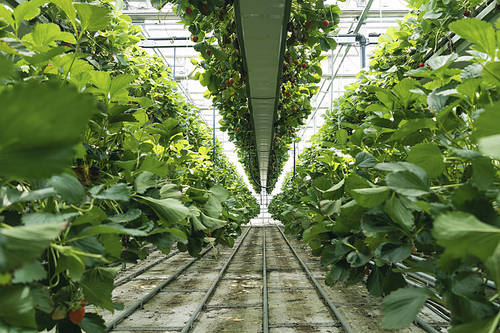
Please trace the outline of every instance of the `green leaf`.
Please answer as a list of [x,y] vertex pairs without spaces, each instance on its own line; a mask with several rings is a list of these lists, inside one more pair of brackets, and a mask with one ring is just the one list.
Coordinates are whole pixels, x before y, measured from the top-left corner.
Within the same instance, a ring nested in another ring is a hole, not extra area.
[[145,231],[137,229],[130,228],[126,228],[119,224],[106,223],[108,224],[102,224],[85,228],[81,233],[76,236],[77,239],[79,239],[101,234],[126,234],[134,236],[146,236],[147,234]]
[[86,313],[82,321],[79,325],[85,332],[90,333],[104,333],[107,331],[106,328],[105,323],[101,316],[95,313]]
[[33,225],[0,229],[0,272],[8,271],[14,268],[33,261],[38,258],[49,245],[60,233],[67,224],[61,223],[53,223],[51,224]]
[[152,173],[148,171],[144,171],[136,177],[135,182],[134,180],[134,185],[137,193],[142,194],[148,189],[154,187],[158,184],[158,180],[156,176]]
[[0,288],[0,318],[6,323],[15,326],[32,328],[36,328],[35,315],[35,311],[33,301],[29,287],[20,285],[15,285],[13,286],[4,286]]
[[119,258],[122,252],[122,247],[121,237],[117,234],[104,234],[100,236],[100,240],[105,249],[107,254],[111,255],[112,257]]
[[96,199],[107,200],[128,201],[130,198],[130,191],[127,186],[127,185],[123,183],[119,183],[103,191],[99,191],[97,194],[93,194],[93,195]]
[[[93,99],[87,95],[79,94],[74,88],[53,83],[37,83],[32,81],[28,83],[15,85],[10,89],[4,89],[0,94],[3,105],[0,115],[0,169],[2,175],[23,178],[41,178],[48,177],[55,173],[60,173],[71,164],[74,153],[73,147],[80,141],[82,132],[91,116],[95,111]],[[71,112],[68,112],[68,105],[71,105]]]
[[85,297],[89,303],[104,308],[113,312],[113,303],[111,298],[111,294],[114,287],[114,279],[120,268],[114,268],[96,267],[98,268],[89,269],[84,273],[80,283]]
[[73,5],[76,9],[83,30],[91,31],[92,32],[105,29],[109,26],[110,22],[111,13],[110,9],[103,6],[94,5],[81,3],[77,3]]
[[467,323],[455,326],[454,326],[447,331],[450,333],[469,333],[473,332],[476,333],[493,333],[498,332],[497,328],[500,321],[500,310],[495,317],[488,319],[477,321]]
[[445,248],[445,255],[455,258],[465,258],[471,255],[476,257],[484,261],[492,256],[500,241],[500,228],[495,227],[482,222],[472,215],[460,212],[450,212],[439,216],[434,222],[432,234],[436,239],[437,243]]
[[56,191],[65,201],[75,205],[79,205],[85,200],[86,196],[85,189],[77,178],[71,175],[65,173],[60,175],[51,177],[48,184],[53,187]]
[[79,215],[79,213],[54,214],[47,213],[31,213],[23,216],[22,221],[26,226],[42,224],[51,224],[56,223],[65,222],[74,217]]
[[384,299],[382,309],[385,315],[383,321],[383,327],[386,329],[398,329],[410,325],[427,300],[434,296],[433,292],[426,288],[402,288],[393,292]]
[[181,201],[174,199],[169,198],[165,199],[156,199],[148,197],[136,196],[147,204],[153,209],[160,219],[172,225],[174,225],[181,222],[189,215],[190,211],[187,207],[183,205]]
[[109,217],[109,220],[116,223],[122,223],[134,221],[142,215],[142,211],[140,209],[132,208],[134,209],[130,209],[124,214],[117,214]]
[[480,138],[478,142],[479,146],[479,150],[486,155],[494,159],[499,160],[500,160],[500,134],[497,135]]
[[419,166],[424,169],[429,177],[434,178],[440,176],[444,170],[445,166],[444,162],[443,157],[440,150],[436,144],[430,143],[421,143],[423,144],[418,144],[413,147],[410,152],[407,159],[409,162]]
[[430,189],[429,184],[427,177],[424,172],[417,173],[407,170],[403,171],[399,171],[391,173],[386,176],[386,180],[387,186],[396,192],[402,195],[410,196],[414,197],[424,195],[428,193]]
[[62,32],[59,26],[53,23],[46,23],[42,24],[36,24],[33,30],[30,34],[23,36],[22,40],[27,43],[32,44],[33,49],[40,51],[45,51],[49,50],[51,46],[55,46],[55,41],[62,41],[74,44],[76,43],[75,37],[71,33],[67,32]]
[[385,187],[379,187],[356,189],[352,190],[351,193],[352,196],[358,204],[366,208],[372,208],[377,206],[385,201],[389,196],[390,192],[389,188],[384,186]]
[[182,194],[179,190],[179,186],[175,184],[165,184],[160,190],[160,196],[162,199],[167,198],[180,199],[182,198]]
[[375,256],[389,263],[396,263],[401,261],[407,258],[411,255],[412,246],[410,244],[402,245],[404,244],[386,243],[382,243],[375,251]]
[[495,58],[496,50],[496,42],[495,29],[489,22],[480,20],[475,18],[468,18],[453,22],[448,26],[451,30],[463,38],[472,43],[475,44],[475,49],[479,51],[488,54],[493,59]]
[[433,119],[426,118],[422,119],[415,119],[403,120],[400,122],[398,130],[391,136],[390,141],[397,141],[401,140],[410,135],[420,130],[425,128],[432,129],[436,127],[436,123]]
[[367,152],[361,152],[356,155],[356,161],[355,163],[358,167],[363,168],[369,168],[374,167],[377,163],[376,159],[369,153]]
[[201,220],[204,226],[205,226],[210,229],[218,229],[226,225],[227,223],[228,222],[219,219],[208,216],[202,213],[201,216]]
[[494,281],[497,287],[497,291],[497,292],[500,297],[500,288],[498,288],[499,285],[500,287],[500,245],[499,243],[493,254],[485,263],[485,265],[489,273],[490,278]]
[[391,199],[387,200],[385,205],[384,210],[393,221],[394,222],[402,227],[404,230],[409,231],[413,229],[414,225],[414,217],[412,213],[401,201],[396,195],[392,195]]
[[476,126],[477,128],[474,134],[477,137],[484,137],[496,135],[500,134],[500,129],[496,123],[500,117],[500,102],[488,107],[486,107],[484,111],[480,113],[479,117],[476,122]]
[[0,4],[0,18],[6,23],[11,26],[15,25],[14,24],[14,20],[12,12],[10,9],[2,4]]
[[473,169],[472,180],[474,186],[481,190],[486,190],[493,183],[495,176],[496,172],[491,160],[488,158],[480,158],[472,160],[472,171]]
[[39,281],[44,279],[47,277],[47,273],[42,265],[39,261],[32,261],[34,262],[24,264],[23,266],[15,271],[12,283],[30,283],[35,281]]
[[66,15],[66,16],[70,21],[75,31],[76,29],[76,11],[74,6],[73,5],[72,0],[51,0],[52,4],[53,3],[61,9]]
[[13,14],[15,21],[17,30],[24,19],[28,21],[33,19],[40,14],[40,8],[38,8],[47,2],[44,0],[32,0],[30,1],[26,1],[20,4],[14,9]]

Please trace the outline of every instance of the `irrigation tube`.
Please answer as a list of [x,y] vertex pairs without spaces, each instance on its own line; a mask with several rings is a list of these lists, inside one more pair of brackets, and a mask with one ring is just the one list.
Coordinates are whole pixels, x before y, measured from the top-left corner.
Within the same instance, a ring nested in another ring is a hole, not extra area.
[[140,300],[134,303],[121,314],[116,318],[109,323],[106,328],[106,332],[113,330],[116,326],[142,306],[157,294],[165,287],[174,280],[180,275],[195,262],[198,260],[211,250],[214,247],[209,247],[202,252],[200,258],[195,258],[190,261],[182,267],[166,280],[156,287],[150,292]]
[[266,228],[264,225],[263,230],[263,249],[262,253],[263,267],[263,273],[262,271],[263,277],[263,333],[268,333],[269,331],[269,326],[268,305],[268,301],[267,278],[267,271],[266,248]]
[[216,279],[213,283],[198,306],[185,325],[181,332],[182,333],[186,333],[190,331],[196,319],[203,309],[203,308],[208,300],[212,295],[214,291],[226,270],[234,256],[244,241],[249,232],[251,228],[250,226],[246,231],[241,240],[233,251],[225,264],[220,271]]
[[299,262],[305,272],[307,273],[308,277],[313,284],[323,300],[328,306],[335,315],[341,324],[344,329],[346,333],[354,333],[354,332],[346,320],[336,307],[330,300],[319,283],[313,276],[308,268],[299,256],[288,240],[285,236],[281,229],[277,227],[283,238],[294,255]]
[[139,270],[115,281],[114,286],[115,287],[117,287],[129,281],[153,267],[179,253],[179,252],[180,251],[176,250],[167,255],[153,262]]

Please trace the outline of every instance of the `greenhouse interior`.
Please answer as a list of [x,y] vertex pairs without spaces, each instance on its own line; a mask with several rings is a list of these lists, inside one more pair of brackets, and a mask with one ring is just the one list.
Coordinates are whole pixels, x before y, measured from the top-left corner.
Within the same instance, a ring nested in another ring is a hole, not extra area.
[[371,332],[500,333],[500,36],[500,3],[492,0],[0,0],[0,333],[102,333],[106,332],[359,333]]

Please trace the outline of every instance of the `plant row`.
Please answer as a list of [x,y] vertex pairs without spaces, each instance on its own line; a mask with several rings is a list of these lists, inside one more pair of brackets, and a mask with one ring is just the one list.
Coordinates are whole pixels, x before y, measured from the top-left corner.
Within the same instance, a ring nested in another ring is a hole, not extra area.
[[[161,8],[167,3],[175,4],[175,10],[191,33],[191,40],[197,44],[193,47],[200,53],[201,59],[195,62],[199,69],[194,75],[208,90],[207,97],[210,97],[222,116],[221,129],[227,131],[231,140],[237,145],[240,161],[245,167],[249,179],[257,179],[259,174],[253,121],[248,99],[248,75],[245,71],[236,25],[233,0],[209,0],[205,1],[193,0],[166,0],[153,2],[154,7]],[[296,136],[295,131],[304,121],[311,112],[310,98],[317,92],[322,73],[320,63],[324,58],[320,53],[337,47],[333,35],[338,24],[340,11],[337,5],[328,6],[321,0],[292,1],[290,19],[287,27],[287,36],[282,67],[282,74],[279,80],[279,101],[275,118],[270,159],[267,191],[271,193],[288,157],[290,145]],[[262,188],[257,184],[253,184],[256,192],[260,193]]]
[[[289,232],[304,240],[329,268],[326,278],[327,283],[363,283],[373,296],[383,296],[384,328],[397,329],[411,324],[426,301],[431,300],[443,304],[451,313],[451,332],[496,332],[500,319],[499,285],[500,281],[500,74],[500,21],[483,21],[471,17],[488,3],[482,1],[408,1],[413,11],[395,28],[391,28],[382,36],[368,71],[360,73],[357,80],[326,115],[326,122],[299,159],[295,176],[288,174],[281,193],[274,197],[269,208],[274,218],[282,221]],[[424,273],[436,279],[430,287],[409,285],[406,273]],[[446,53],[431,56],[441,45],[445,45]],[[451,43],[454,34],[462,38],[458,44]],[[412,260],[413,255],[424,260]]]
[[[32,332],[55,329],[59,332],[105,332],[104,321],[98,313],[102,309],[112,311],[122,307],[112,301],[114,278],[119,269],[119,263],[134,262],[147,256],[153,247],[167,254],[173,247],[197,257],[203,247],[219,244],[230,246],[241,232],[241,226],[260,212],[256,200],[222,152],[220,145],[212,146],[208,127],[200,120],[197,110],[184,102],[170,76],[170,71],[158,57],[149,55],[136,45],[142,38],[139,27],[131,25],[129,17],[114,11],[110,4],[74,3],[70,0],[29,0],[13,8],[0,6],[0,136],[0,332]],[[85,312],[86,305],[91,305],[93,310]]]

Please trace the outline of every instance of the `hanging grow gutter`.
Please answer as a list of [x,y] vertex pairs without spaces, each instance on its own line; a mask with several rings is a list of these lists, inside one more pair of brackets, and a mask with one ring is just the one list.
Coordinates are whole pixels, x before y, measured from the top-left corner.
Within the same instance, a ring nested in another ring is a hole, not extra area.
[[255,144],[257,153],[260,178],[260,185],[267,188],[267,176],[271,160],[272,142],[274,134],[274,123],[279,99],[280,77],[281,77],[287,29],[290,13],[291,0],[251,0],[235,0],[235,12],[238,37],[242,56],[247,77],[247,92],[255,137]]

